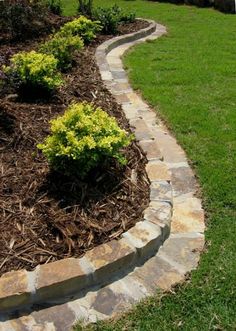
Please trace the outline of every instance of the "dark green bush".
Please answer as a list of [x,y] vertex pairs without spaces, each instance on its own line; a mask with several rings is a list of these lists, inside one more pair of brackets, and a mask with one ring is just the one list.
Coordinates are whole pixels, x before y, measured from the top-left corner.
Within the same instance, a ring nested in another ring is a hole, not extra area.
[[68,34],[66,37],[62,36],[58,33],[54,34],[49,40],[42,45],[39,50],[43,53],[46,54],[53,55],[58,61],[58,67],[61,71],[62,70],[68,69],[71,65],[71,64],[73,57],[74,52],[79,50],[83,48],[83,42],[80,36],[75,36]]
[[101,22],[102,28],[102,32],[106,34],[116,34],[118,30],[118,26],[120,22],[120,18],[119,7],[115,6],[114,7],[108,8],[102,8],[100,7],[95,10],[93,14],[94,18]]
[[223,12],[230,13],[235,13],[236,11],[235,4],[235,0],[214,0],[214,4],[215,8]]
[[101,22],[102,28],[103,33],[108,34],[116,34],[118,31],[118,27],[120,23],[125,22],[132,22],[134,21],[136,16],[135,13],[130,13],[126,14],[119,6],[115,5],[109,8],[105,8],[99,7],[95,10],[94,9],[93,18]]
[[93,8],[93,0],[78,0],[78,13],[89,18],[92,18]]
[[122,12],[120,18],[120,23],[132,23],[134,22],[136,18],[136,14],[134,12],[126,13]]
[[43,144],[39,144],[38,148],[42,150],[44,154],[47,158],[50,165],[55,169],[64,173],[71,174],[83,177],[93,168],[100,164],[108,161],[114,157],[120,164],[125,164],[127,159],[121,154],[121,149],[129,145],[133,137],[129,136],[127,132],[119,127],[117,122],[114,118],[110,116],[100,108],[95,108],[94,105],[86,103],[73,103],[63,115],[51,121],[51,130],[52,134],[47,138]]
[[47,5],[49,9],[53,14],[60,15],[62,14],[62,5],[61,0],[47,0]]

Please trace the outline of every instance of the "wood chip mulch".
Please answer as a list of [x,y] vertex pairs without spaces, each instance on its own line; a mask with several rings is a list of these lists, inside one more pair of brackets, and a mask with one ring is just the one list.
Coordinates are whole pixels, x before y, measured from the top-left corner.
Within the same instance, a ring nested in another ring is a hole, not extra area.
[[[27,100],[21,100],[16,96],[14,91],[0,86],[0,240],[0,275],[11,270],[18,270],[24,268],[31,271],[39,264],[46,263],[69,257],[80,257],[88,250],[100,244],[117,238],[141,219],[143,211],[148,206],[149,186],[145,170],[146,159],[139,147],[135,142],[124,152],[129,162],[125,167],[121,167],[115,162],[111,163],[109,167],[96,169],[89,175],[87,179],[82,181],[77,178],[70,178],[50,170],[46,160],[36,147],[49,133],[49,120],[63,113],[72,100],[79,101],[89,101],[100,107],[116,118],[120,126],[129,131],[128,123],[122,112],[121,108],[104,86],[94,59],[94,53],[97,46],[111,36],[100,35],[94,42],[75,57],[75,62],[71,71],[64,74],[66,85],[49,99],[40,99],[36,100],[30,95]],[[35,41],[16,44],[5,44],[0,46],[0,64],[7,63],[9,58],[12,54],[21,50],[34,49],[39,41]],[[120,34],[136,31],[148,25],[141,21],[120,28]]]

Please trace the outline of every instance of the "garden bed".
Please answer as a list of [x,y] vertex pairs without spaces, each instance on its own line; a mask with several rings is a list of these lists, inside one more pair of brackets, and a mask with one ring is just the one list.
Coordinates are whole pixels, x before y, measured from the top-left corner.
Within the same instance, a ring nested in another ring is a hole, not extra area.
[[[120,166],[115,162],[108,167],[95,169],[86,179],[70,178],[50,170],[46,160],[36,147],[49,133],[49,120],[63,113],[72,100],[77,101],[89,101],[100,107],[116,118],[121,127],[129,130],[128,123],[122,112],[121,108],[103,85],[94,57],[96,47],[111,36],[98,35],[97,39],[76,56],[72,70],[64,75],[66,83],[61,89],[50,98],[46,99],[43,96],[37,100],[31,95],[20,99],[11,89],[1,88],[0,93],[0,147],[1,153],[0,166],[1,172],[0,201],[0,275],[8,271],[22,269],[32,270],[39,264],[46,263],[72,256],[82,256],[85,252],[93,247],[110,240],[119,237],[122,232],[127,230],[142,218],[142,213],[148,204],[149,187],[145,169],[146,159],[138,145],[134,142],[124,151],[128,161],[126,166]],[[28,41],[24,43],[5,44],[0,47],[0,53],[1,65],[8,62],[9,57],[17,51],[34,49],[40,40]],[[147,26],[147,22],[137,21],[135,23],[124,25],[118,33],[123,34],[136,31]]]

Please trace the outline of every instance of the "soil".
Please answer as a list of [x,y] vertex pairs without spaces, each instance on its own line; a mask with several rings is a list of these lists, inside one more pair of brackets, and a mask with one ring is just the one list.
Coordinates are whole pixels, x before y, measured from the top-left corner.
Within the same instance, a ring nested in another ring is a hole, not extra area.
[[[69,257],[80,257],[88,250],[100,244],[117,238],[142,218],[143,210],[147,207],[149,199],[149,185],[145,169],[146,159],[137,143],[133,142],[124,152],[128,161],[126,166],[120,166],[114,160],[107,166],[100,167],[92,171],[85,179],[71,178],[49,169],[48,163],[36,145],[44,140],[49,133],[49,120],[63,113],[71,101],[89,101],[100,107],[116,118],[120,126],[129,131],[129,125],[121,109],[112,96],[104,86],[95,62],[94,54],[97,46],[112,36],[99,35],[97,39],[75,56],[72,69],[63,75],[66,83],[60,90],[49,98],[42,97],[37,99],[32,94],[21,100],[10,87],[0,87],[0,232],[0,275],[8,271],[23,269],[32,270],[39,264],[46,263]],[[6,43],[0,47],[0,65],[8,62],[10,56],[15,52],[37,48],[40,39],[19,43]],[[136,31],[147,26],[146,22],[138,21],[120,27],[120,34]]]

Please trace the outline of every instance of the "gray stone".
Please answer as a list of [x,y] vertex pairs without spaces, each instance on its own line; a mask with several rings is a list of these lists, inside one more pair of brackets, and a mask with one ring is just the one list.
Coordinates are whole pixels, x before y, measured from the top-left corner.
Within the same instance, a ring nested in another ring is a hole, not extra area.
[[162,230],[163,242],[167,239],[170,233],[171,222],[172,212],[172,208],[170,204],[165,202],[155,201],[154,200],[144,212],[144,219],[155,224],[160,226]]
[[152,133],[146,124],[144,120],[140,119],[133,119],[135,120],[131,120],[130,123],[131,127],[134,128],[135,136],[138,141],[141,140],[146,140],[154,138]]
[[171,176],[166,164],[164,162],[157,160],[159,161],[150,161],[146,166],[146,171],[150,182],[157,181],[161,181],[161,180],[165,181],[169,181],[171,180]]
[[167,181],[154,181],[156,182],[152,182],[150,188],[150,200],[153,201],[163,201],[173,204],[172,187],[172,185]]
[[99,290],[95,301],[92,306],[92,308],[101,313],[107,315],[111,315],[115,312],[122,311],[124,308],[124,302],[126,302],[126,300],[124,296],[120,294],[115,293],[108,287],[105,288],[100,290]]
[[175,267],[179,272],[184,274],[196,268],[198,264],[200,256],[200,252],[203,250],[204,244],[204,236],[200,235],[192,237],[180,236],[176,237],[172,235],[165,241],[165,245],[160,249],[158,256],[163,259]]
[[127,77],[127,76],[124,70],[120,71],[113,71],[111,72],[113,79],[126,79]]
[[138,112],[137,110],[133,105],[129,104],[123,104],[122,107],[123,110],[127,119],[130,120],[139,118],[138,117]]
[[45,264],[37,267],[37,282],[36,287],[37,301],[42,301],[44,302],[53,299],[63,297],[67,295],[76,293],[84,288],[88,285],[91,280],[89,269],[85,270],[83,266],[79,263],[81,259],[68,258],[63,260],[57,261],[49,264]]
[[165,290],[169,290],[173,286],[183,280],[184,278],[183,274],[181,273],[173,266],[164,260],[157,256],[154,257],[147,261],[142,267],[138,268],[132,273],[131,277],[139,281],[149,290],[151,294],[155,294],[158,288]]
[[122,105],[125,104],[130,104],[130,101],[126,94],[122,93],[122,94],[115,95],[115,98],[118,103]]
[[139,143],[141,147],[145,153],[148,160],[160,160],[162,157],[160,150],[156,141],[152,140],[140,140]]
[[173,184],[174,192],[174,196],[178,196],[183,194],[192,193],[194,194],[197,190],[198,186],[193,172],[188,166],[186,167],[177,167],[171,168],[169,169],[171,173],[171,180]]
[[37,324],[52,323],[54,323],[56,331],[71,331],[72,324],[73,325],[76,321],[76,317],[73,311],[69,308],[67,304],[61,304],[63,305],[58,305],[43,309],[38,311],[34,311],[32,314]]
[[86,253],[86,257],[94,268],[94,278],[96,282],[103,283],[108,279],[114,275],[114,273],[120,270],[124,271],[129,267],[133,265],[136,258],[136,249],[125,240],[123,239],[117,240],[119,241],[114,240],[104,244],[98,246],[91,250]]

